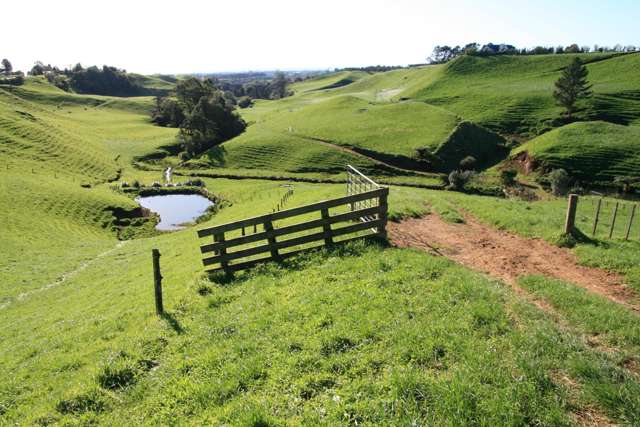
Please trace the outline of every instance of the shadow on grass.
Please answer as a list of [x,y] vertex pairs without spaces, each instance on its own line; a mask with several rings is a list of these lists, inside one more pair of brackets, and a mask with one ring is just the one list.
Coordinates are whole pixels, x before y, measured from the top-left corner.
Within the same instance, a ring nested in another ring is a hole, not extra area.
[[311,248],[307,251],[286,259],[278,261],[270,261],[259,264],[253,268],[248,270],[235,273],[226,273],[222,271],[218,271],[211,273],[207,276],[209,281],[220,286],[230,286],[245,282],[256,276],[261,276],[266,275],[274,277],[279,277],[290,272],[303,270],[310,267],[320,264],[329,258],[336,257],[341,258],[359,256],[372,248],[384,249],[390,246],[389,242],[385,239],[375,236],[368,236],[359,240],[342,243],[338,242],[330,246],[324,246],[315,248]]
[[604,246],[606,243],[590,237],[577,228],[575,228],[569,233],[563,233],[556,237],[553,243],[557,246],[563,248],[572,248],[579,244],[587,244],[597,246]]
[[184,328],[180,325],[179,321],[170,313],[166,312],[164,312],[161,316],[162,319],[178,334],[182,334],[185,332]]

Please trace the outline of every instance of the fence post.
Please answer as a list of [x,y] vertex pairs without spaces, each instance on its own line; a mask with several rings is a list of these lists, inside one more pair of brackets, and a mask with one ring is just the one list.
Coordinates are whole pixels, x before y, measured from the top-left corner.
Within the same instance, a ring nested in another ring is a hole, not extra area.
[[575,220],[577,208],[578,200],[578,195],[574,194],[569,195],[567,212],[565,226],[565,231],[564,229],[565,234],[569,234],[574,231],[575,225]]
[[599,220],[600,211],[601,209],[602,199],[599,199],[597,205],[595,217],[594,221],[593,232],[593,236],[595,237]]
[[329,222],[329,213],[328,208],[322,208],[321,211],[321,216],[323,220],[323,228],[325,245],[329,246],[333,244],[333,239],[331,233],[331,226]]
[[275,245],[276,245],[276,240],[272,233],[274,230],[273,225],[271,220],[264,221],[264,230],[269,233],[268,242],[269,247],[270,245],[270,251],[271,257],[275,260],[280,259],[278,250]]
[[379,199],[379,206],[380,212],[378,216],[381,221],[381,224],[378,230],[379,235],[383,238],[387,238],[387,234],[386,227],[388,211],[388,204],[387,200],[388,196],[388,188],[385,188]]
[[634,204],[632,208],[628,225],[626,233],[625,240],[629,240],[630,235],[632,227],[633,222],[635,215],[637,205]]
[[156,313],[159,315],[163,315],[164,311],[163,308],[162,291],[161,280],[162,282],[162,277],[160,269],[160,253],[158,249],[152,249],[152,253],[154,276],[154,285],[155,299]]
[[[221,266],[226,274],[230,274],[229,268],[228,261],[225,260],[220,262]],[[215,235],[216,241],[222,243],[224,246],[225,239],[225,233],[217,233],[219,234]],[[221,257],[224,257],[227,253],[227,249],[223,246],[220,250],[219,253]]]
[[616,202],[615,205],[609,234],[609,239],[611,239],[613,235],[615,225],[616,221],[619,204],[619,202]]

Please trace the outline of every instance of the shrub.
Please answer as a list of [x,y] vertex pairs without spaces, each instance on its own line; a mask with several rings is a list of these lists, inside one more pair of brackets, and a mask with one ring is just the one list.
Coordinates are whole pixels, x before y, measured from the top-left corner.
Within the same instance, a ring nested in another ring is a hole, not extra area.
[[179,153],[179,159],[184,162],[190,160],[191,158],[190,154],[186,151],[182,151],[184,152]]
[[154,182],[150,185],[155,188],[158,188],[162,186],[161,183],[157,182],[157,181]]
[[124,180],[121,184],[121,188],[129,188],[129,183],[125,181]]
[[464,170],[473,170],[476,168],[477,162],[476,158],[472,156],[467,156],[461,160],[459,164],[461,169]]
[[450,173],[448,177],[449,188],[458,191],[463,190],[466,185],[471,179],[473,176],[473,171],[463,171],[455,170]]
[[509,169],[510,170],[502,170],[500,176],[501,182],[504,187],[509,187],[514,185],[516,181],[515,179],[517,175],[517,171]]
[[137,189],[138,188],[142,187],[141,186],[140,182],[138,180],[134,180],[132,184],[132,187]]
[[556,169],[551,172],[548,177],[550,182],[553,194],[557,196],[562,196],[567,194],[569,188],[570,178],[567,172],[563,169]]

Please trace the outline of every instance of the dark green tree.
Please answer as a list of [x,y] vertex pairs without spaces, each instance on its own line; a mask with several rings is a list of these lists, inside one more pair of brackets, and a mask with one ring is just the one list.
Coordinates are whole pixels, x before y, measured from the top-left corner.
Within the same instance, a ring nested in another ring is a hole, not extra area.
[[8,59],[4,58],[6,59],[2,59],[1,63],[2,65],[0,69],[0,73],[8,75],[12,73],[13,69],[11,62]]
[[284,98],[287,94],[287,86],[288,82],[284,73],[278,70],[275,74],[272,84],[272,98],[277,99]]
[[555,84],[555,89],[553,95],[559,105],[564,107],[567,118],[571,118],[576,109],[576,104],[578,100],[591,96],[591,86],[587,81],[588,71],[580,59],[577,56],[563,71],[561,76]]

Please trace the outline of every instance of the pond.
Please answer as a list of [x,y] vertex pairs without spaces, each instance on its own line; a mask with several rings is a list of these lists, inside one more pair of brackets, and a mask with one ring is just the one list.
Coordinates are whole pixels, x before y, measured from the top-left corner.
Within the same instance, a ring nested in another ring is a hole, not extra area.
[[214,204],[208,199],[200,195],[192,194],[172,194],[170,195],[162,195],[142,197],[138,197],[136,200],[141,206],[150,210],[160,216],[160,221],[156,229],[165,231],[178,230],[184,228],[184,224],[192,222],[205,213],[208,207]]

